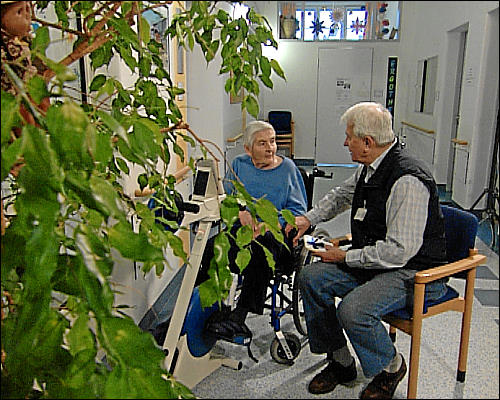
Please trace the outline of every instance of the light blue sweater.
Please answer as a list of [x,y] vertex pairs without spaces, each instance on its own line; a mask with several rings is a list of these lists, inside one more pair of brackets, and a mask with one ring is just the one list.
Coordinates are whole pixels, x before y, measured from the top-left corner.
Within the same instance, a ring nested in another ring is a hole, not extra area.
[[[283,162],[275,168],[266,170],[259,169],[255,167],[249,155],[245,154],[241,154],[234,159],[232,163],[232,167],[236,174],[244,185],[248,193],[253,197],[257,199],[264,197],[273,203],[277,210],[288,209],[296,216],[305,214],[307,210],[307,198],[306,191],[300,171],[291,159],[283,156]],[[233,194],[234,188],[231,181],[235,179],[231,171],[228,171],[224,180],[224,188],[227,194]],[[284,226],[284,220],[280,214],[279,218],[281,226]]]

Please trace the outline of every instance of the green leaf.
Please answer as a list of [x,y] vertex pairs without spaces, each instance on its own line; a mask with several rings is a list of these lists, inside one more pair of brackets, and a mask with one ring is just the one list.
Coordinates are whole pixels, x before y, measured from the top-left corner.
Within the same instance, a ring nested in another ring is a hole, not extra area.
[[272,68],[278,75],[280,77],[286,81],[286,78],[284,73],[282,69],[277,60],[273,59],[272,59],[270,63]]
[[[11,131],[13,127],[17,125],[20,121],[19,115],[17,111],[19,106],[19,105],[16,99],[13,95],[2,90],[1,95],[1,134],[2,154],[4,144],[7,144],[11,137]],[[2,176],[2,181],[4,178]]]
[[48,91],[44,80],[38,75],[36,75],[29,81],[27,86],[28,92],[33,100],[38,104],[40,104],[44,98],[49,97],[50,93]]
[[271,73],[271,67],[269,61],[266,56],[261,56],[260,59],[260,66],[262,73],[264,76],[269,77]]
[[272,254],[266,247],[262,246],[262,248],[265,254],[267,263],[274,273],[275,269],[275,261]]
[[38,28],[35,32],[35,36],[32,42],[32,54],[36,54],[38,53],[44,55],[47,48],[50,43],[49,27],[43,26]]
[[268,87],[271,89],[273,89],[273,83],[269,77],[265,76],[260,76],[261,81]]
[[282,208],[281,213],[286,222],[291,225],[295,227],[296,227],[295,218],[295,217],[291,211],[287,209],[283,209]]
[[90,355],[92,360],[94,358],[97,352],[94,346],[95,346],[94,338],[89,327],[89,320],[88,316],[84,314],[80,314],[78,318],[74,322],[66,337],[68,341],[70,353],[75,356],[79,352],[91,349],[92,350]]
[[114,118],[109,114],[105,112],[99,110],[98,109],[97,114],[102,121],[113,133],[117,135],[127,143],[128,143],[128,137],[122,125]]
[[247,245],[252,241],[253,237],[253,233],[252,228],[248,225],[242,225],[238,230],[236,236],[236,240],[239,246],[242,247]]
[[257,101],[253,96],[249,94],[250,95],[246,95],[243,101],[243,104],[246,108],[249,113],[256,118],[258,118],[259,110],[259,106]]
[[250,249],[247,248],[239,250],[235,262],[238,267],[239,267],[241,273],[244,270],[249,263],[251,258],[251,254]]
[[97,91],[103,86],[107,79],[105,75],[101,74],[99,74],[95,76],[91,83],[89,87],[90,92]]
[[128,368],[140,368],[146,365],[157,365],[156,371],[163,361],[165,355],[161,349],[154,346],[154,337],[149,333],[144,332],[129,318],[115,318],[109,317],[102,320],[102,327],[103,334],[106,339],[105,345],[109,349],[111,356],[119,355],[120,362]]
[[142,191],[148,184],[148,180],[147,175],[146,173],[143,173],[138,176],[137,181],[141,190]]
[[91,137],[94,129],[88,117],[81,107],[72,102],[67,102],[58,106],[54,105],[50,107],[47,113],[47,124],[53,145],[64,166],[69,169],[73,169],[77,164],[80,168],[93,169],[93,162],[90,156],[89,151],[94,143]]
[[150,27],[149,22],[145,18],[141,16],[140,19],[140,29],[141,29],[140,33],[140,37],[143,42],[143,43],[148,44],[150,40]]
[[131,225],[124,222],[119,222],[109,229],[108,235],[111,245],[117,249],[123,257],[138,261],[158,261],[163,260],[163,254],[162,250],[150,244],[145,233],[140,232],[138,234],[133,231]]
[[105,179],[97,175],[92,175],[89,182],[91,192],[96,202],[101,204],[108,212],[112,216],[116,218],[123,217],[124,213],[123,209],[119,205],[119,200],[118,193],[114,189],[111,183]]
[[279,224],[278,213],[274,205],[268,199],[263,198],[256,200],[255,205],[257,212],[261,219],[275,229],[279,229]]
[[[2,149],[1,158],[1,171],[2,181],[7,177],[12,167],[19,159],[22,154],[22,140],[16,140],[5,149],[6,150]],[[1,120],[8,118],[5,117]]]

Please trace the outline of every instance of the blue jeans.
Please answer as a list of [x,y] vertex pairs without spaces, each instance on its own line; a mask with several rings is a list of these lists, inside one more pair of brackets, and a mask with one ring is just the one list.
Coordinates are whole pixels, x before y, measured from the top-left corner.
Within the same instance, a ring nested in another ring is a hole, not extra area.
[[[332,352],[347,345],[345,333],[349,339],[361,364],[365,377],[370,378],[380,373],[390,362],[396,354],[396,350],[381,319],[385,315],[395,310],[413,305],[413,284],[416,270],[398,269],[381,273],[368,280],[363,280],[351,273],[346,265],[338,265],[333,263],[315,262],[303,268],[299,276],[299,287],[301,292],[311,352],[316,353]],[[445,282],[437,281],[426,286],[426,299],[437,299],[446,293]],[[336,306],[335,297],[342,298],[341,302]]]

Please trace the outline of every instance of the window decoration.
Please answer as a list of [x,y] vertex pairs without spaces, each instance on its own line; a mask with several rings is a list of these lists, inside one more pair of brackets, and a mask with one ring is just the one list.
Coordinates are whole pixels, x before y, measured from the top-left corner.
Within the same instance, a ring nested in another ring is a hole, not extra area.
[[296,7],[295,2],[281,2],[280,4],[281,8],[280,13],[280,38],[285,39],[290,39],[294,38],[299,26],[299,23],[296,17]]
[[313,30],[313,34],[315,34],[322,33],[324,28],[325,28],[323,25],[324,22],[319,20],[318,16],[313,23],[311,27]]
[[309,41],[342,40],[398,40],[399,26],[399,1],[382,2],[378,1],[336,1],[332,2],[322,1],[297,1],[295,2],[278,2],[280,39],[291,39]]
[[364,30],[366,26],[362,20],[360,23],[359,17],[356,17],[356,21],[351,24],[350,29],[352,29],[354,33],[355,30],[356,35],[357,35],[362,31]]

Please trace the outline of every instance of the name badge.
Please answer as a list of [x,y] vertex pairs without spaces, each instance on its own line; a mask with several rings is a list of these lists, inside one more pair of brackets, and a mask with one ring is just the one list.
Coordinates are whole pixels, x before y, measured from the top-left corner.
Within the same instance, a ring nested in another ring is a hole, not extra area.
[[364,208],[358,208],[355,215],[354,219],[356,220],[363,221],[366,215],[367,211],[367,209],[363,207]]

